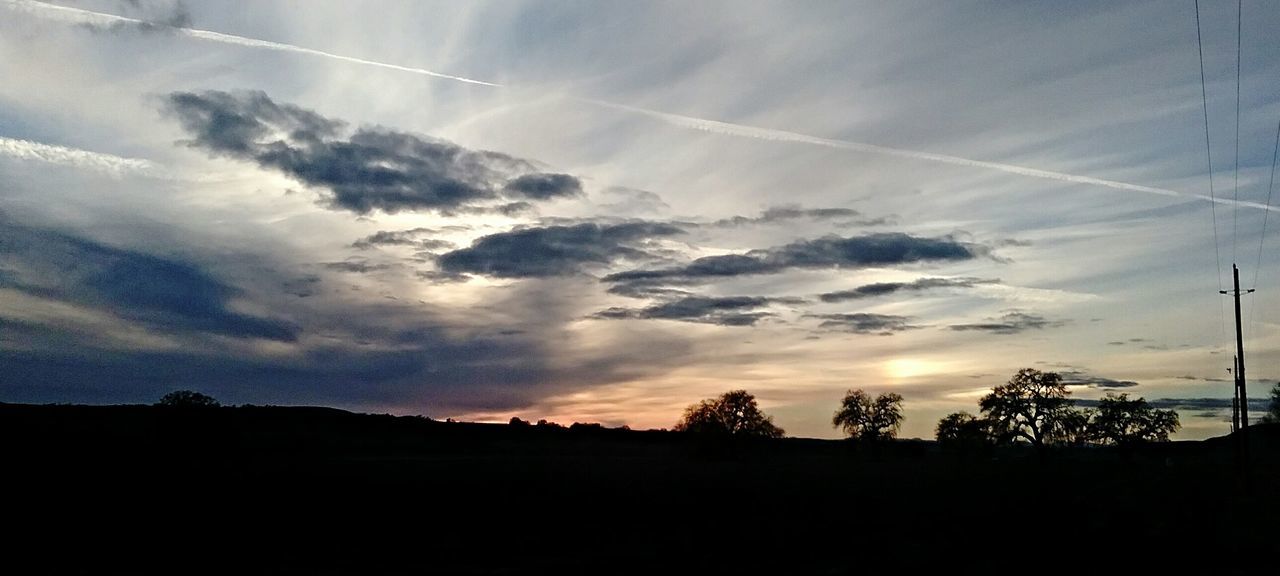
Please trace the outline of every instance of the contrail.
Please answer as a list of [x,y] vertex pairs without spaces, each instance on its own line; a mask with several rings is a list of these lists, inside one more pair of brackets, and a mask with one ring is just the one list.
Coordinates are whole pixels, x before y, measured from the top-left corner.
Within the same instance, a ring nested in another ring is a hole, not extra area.
[[158,166],[148,160],[123,157],[73,148],[51,145],[25,140],[7,138],[0,135],[0,156],[9,157],[24,160],[31,160],[96,170],[118,176],[129,173],[151,176],[163,176]]
[[[1276,207],[1254,202],[1240,201],[1104,179],[948,155],[812,136],[794,132],[725,122],[670,113],[592,99],[568,96],[568,99],[646,116],[674,126],[725,135],[755,139],[805,144],[830,148],[920,160],[952,165],[986,169],[1035,178],[1165,196],[1197,199],[1221,204],[1279,211]],[[318,56],[347,62],[497,88],[508,88],[504,85],[422,69],[346,56],[298,46],[197,29],[174,27],[172,31],[189,37],[234,45]],[[143,20],[26,0],[3,0],[10,8],[36,16],[77,23],[155,25]]]
[[[249,38],[210,31],[196,29],[166,26],[165,28],[189,37],[235,45],[319,56],[359,64],[412,73],[473,84],[501,88],[500,84],[493,83],[440,73],[420,68],[402,66],[335,54],[288,44]],[[110,25],[111,24],[129,24],[161,26],[144,20],[27,0],[4,0],[11,8],[29,14],[69,22]]]

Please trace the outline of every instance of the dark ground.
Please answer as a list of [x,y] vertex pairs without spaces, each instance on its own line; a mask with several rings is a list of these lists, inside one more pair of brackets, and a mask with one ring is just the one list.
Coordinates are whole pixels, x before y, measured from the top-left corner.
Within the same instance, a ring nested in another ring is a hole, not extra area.
[[178,409],[141,406],[41,406],[0,404],[5,529],[0,537],[8,573],[467,573],[820,573],[1116,573],[1276,573],[1280,555],[1280,427],[1251,427],[1251,468],[1241,475],[1233,462],[1235,441],[1175,442],[1122,452],[1114,449],[947,451],[930,442],[901,441],[870,448],[840,441],[794,439],[714,443],[673,433],[578,428],[573,430],[436,422],[420,418],[361,415],[323,408],[254,408]]

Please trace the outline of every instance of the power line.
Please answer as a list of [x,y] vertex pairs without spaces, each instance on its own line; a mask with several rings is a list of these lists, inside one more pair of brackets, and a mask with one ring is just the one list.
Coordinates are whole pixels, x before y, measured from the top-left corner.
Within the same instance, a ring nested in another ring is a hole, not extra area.
[[[1277,158],[1280,153],[1280,122],[1278,122],[1272,160],[1266,205],[1269,206],[1271,201],[1275,179],[1277,162]],[[1269,210],[1264,212],[1264,219],[1259,240],[1253,285],[1256,288],[1258,284],[1259,273],[1261,268],[1262,253],[1265,241],[1268,219],[1266,214]],[[1251,303],[1250,307],[1249,330],[1251,337],[1255,316],[1258,306],[1256,301]]]
[[1233,200],[1236,204],[1233,208],[1233,223],[1232,238],[1233,242],[1232,261],[1236,262],[1237,229],[1238,213],[1238,185],[1240,153],[1239,137],[1240,127],[1241,48],[1242,36],[1242,0],[1237,0],[1237,63],[1236,70],[1237,74],[1235,116],[1235,159],[1233,193]]
[[[1201,84],[1205,134],[1206,155],[1208,164],[1208,175],[1211,204],[1213,227],[1215,260],[1217,268],[1217,281],[1218,291],[1222,293],[1222,272],[1216,214],[1216,200],[1214,188],[1208,112],[1207,107],[1207,93],[1204,67],[1203,48],[1199,4],[1199,0],[1194,0]],[[1221,321],[1222,340],[1226,342],[1226,327],[1225,312],[1220,302],[1219,308]]]
[[[1277,128],[1269,181],[1266,205],[1270,206],[1275,180],[1277,162],[1277,158],[1280,153],[1280,122],[1277,122]],[[1263,246],[1268,222],[1269,209],[1264,212],[1264,219],[1260,238],[1254,277],[1253,284],[1256,288],[1260,269]]]

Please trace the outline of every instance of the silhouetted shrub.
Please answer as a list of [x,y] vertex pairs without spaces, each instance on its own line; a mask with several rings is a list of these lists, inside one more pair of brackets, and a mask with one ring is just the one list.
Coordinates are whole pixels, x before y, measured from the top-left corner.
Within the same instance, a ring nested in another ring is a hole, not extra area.
[[508,423],[510,426],[527,427],[531,425],[529,422],[522,419],[518,417],[512,417]]
[[936,428],[936,439],[942,446],[950,448],[972,448],[988,446],[995,443],[991,423],[984,418],[980,418],[966,412],[956,412],[948,415],[939,421]]
[[156,405],[160,406],[190,408],[212,408],[219,407],[220,403],[212,397],[198,392],[187,390],[180,390],[171,392],[165,395],[158,401]]

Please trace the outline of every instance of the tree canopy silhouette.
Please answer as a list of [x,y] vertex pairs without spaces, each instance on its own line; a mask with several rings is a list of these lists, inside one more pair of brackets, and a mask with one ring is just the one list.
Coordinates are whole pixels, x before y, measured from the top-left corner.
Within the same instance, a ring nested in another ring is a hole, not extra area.
[[1270,396],[1270,402],[1267,414],[1262,417],[1262,422],[1280,424],[1280,381],[1271,389]]
[[1104,398],[1100,399],[1090,425],[1093,439],[1099,443],[1121,445],[1157,441],[1169,441],[1169,435],[1180,427],[1178,415],[1174,410],[1166,410],[1154,409],[1141,397],[1131,400],[1127,394],[1115,395],[1109,392]]
[[938,422],[936,429],[936,438],[939,443],[945,446],[968,447],[986,446],[995,443],[995,439],[992,433],[992,426],[990,421],[963,411],[947,415]]
[[849,437],[869,441],[895,438],[904,418],[902,411],[902,396],[895,393],[882,394],[873,399],[864,390],[848,390],[832,420],[834,427],[842,428]]
[[784,430],[773,424],[772,418],[759,410],[754,396],[743,390],[734,390],[726,393],[717,398],[704,400],[687,408],[682,418],[674,427],[675,431],[729,436],[777,438],[783,436]]
[[994,433],[1003,440],[1025,439],[1035,446],[1039,447],[1069,439],[1080,424],[1079,413],[1073,409],[1073,403],[1068,397],[1070,393],[1059,374],[1026,368],[1017,372],[1006,384],[994,387],[992,392],[981,399],[979,404],[982,414],[992,423]]
[[188,408],[193,407],[206,408],[219,407],[220,403],[212,397],[201,393],[189,390],[180,390],[165,394],[157,403],[158,406],[179,407],[184,407]]

